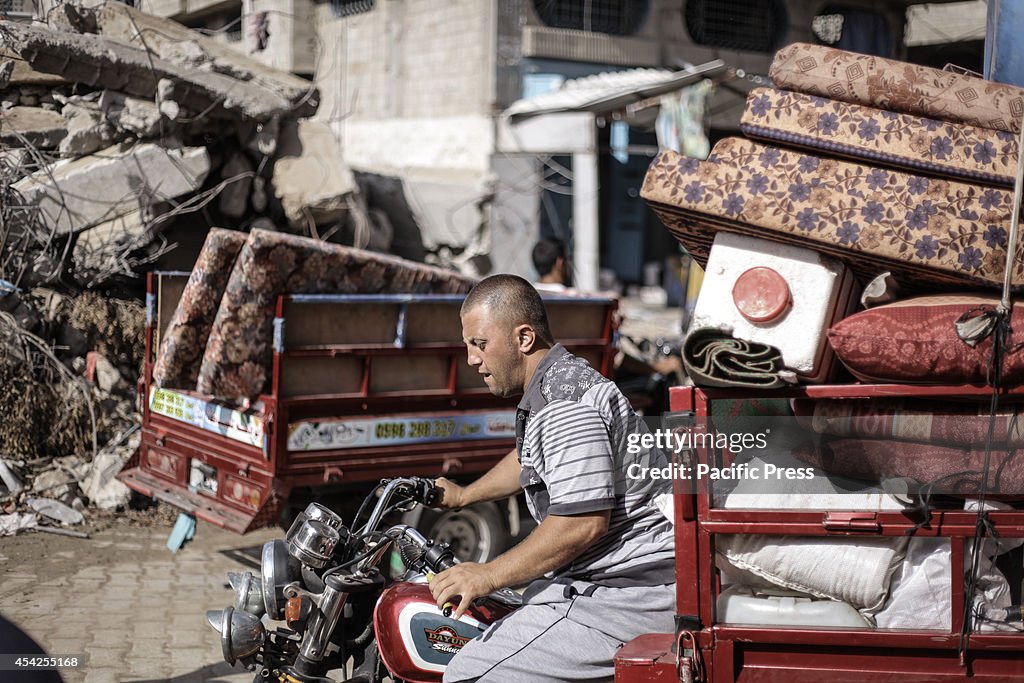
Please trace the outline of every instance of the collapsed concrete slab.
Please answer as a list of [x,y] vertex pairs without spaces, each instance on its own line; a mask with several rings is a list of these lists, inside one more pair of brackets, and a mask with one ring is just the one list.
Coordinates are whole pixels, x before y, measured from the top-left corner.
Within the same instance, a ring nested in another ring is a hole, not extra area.
[[0,70],[9,69],[6,86],[34,85],[53,86],[66,85],[70,82],[57,75],[40,72],[32,69],[30,65],[10,50],[0,48]]
[[288,220],[294,226],[304,226],[310,220],[318,224],[341,219],[348,205],[348,196],[358,189],[353,174],[342,157],[339,145],[327,123],[305,119],[282,124],[277,150],[279,155],[274,166],[272,181],[276,196],[281,202]]
[[65,120],[60,113],[39,108],[16,106],[9,109],[0,111],[0,144],[11,147],[21,147],[26,143],[40,149],[55,149],[67,134]]
[[0,25],[0,38],[8,48],[14,50],[36,70],[60,75],[70,80],[95,87],[115,90],[144,99],[154,99],[161,79],[169,80],[173,86],[165,95],[192,112],[206,112],[212,115],[229,115],[266,121],[291,112],[297,107],[285,97],[264,87],[223,74],[184,67],[167,61],[148,52],[99,35],[70,33],[3,21]]
[[166,149],[151,142],[132,146],[118,145],[73,161],[61,161],[12,185],[13,189],[21,194],[27,204],[37,206],[43,224],[57,235],[78,232],[134,210],[143,209],[150,204],[196,191],[202,184],[210,170],[210,160],[205,148]]
[[[299,117],[312,115],[318,106],[319,94],[313,83],[292,74],[269,67],[210,37],[188,28],[172,20],[147,14],[119,2],[106,2],[95,11],[97,30],[101,35],[143,49],[149,49],[164,60],[184,66],[217,72],[252,83],[268,92],[278,94],[296,105],[295,115]],[[79,13],[90,11],[78,8]]]

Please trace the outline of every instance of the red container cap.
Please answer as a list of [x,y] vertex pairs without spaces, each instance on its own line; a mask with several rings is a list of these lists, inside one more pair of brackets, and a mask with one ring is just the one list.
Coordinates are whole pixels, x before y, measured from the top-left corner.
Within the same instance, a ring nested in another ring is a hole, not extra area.
[[752,322],[761,323],[772,321],[782,316],[788,309],[792,303],[791,293],[786,280],[773,269],[766,267],[754,267],[741,274],[735,283],[732,292],[734,304],[743,317]]

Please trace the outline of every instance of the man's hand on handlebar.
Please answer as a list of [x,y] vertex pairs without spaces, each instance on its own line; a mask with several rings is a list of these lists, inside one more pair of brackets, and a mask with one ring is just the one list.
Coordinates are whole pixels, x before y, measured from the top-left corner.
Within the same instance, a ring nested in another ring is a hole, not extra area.
[[441,509],[457,509],[465,506],[465,487],[459,485],[443,477],[439,477],[434,482],[434,486],[442,492],[441,498],[433,507]]
[[430,583],[429,587],[432,595],[435,599],[439,608],[450,602],[454,602],[457,597],[459,602],[450,618],[458,620],[476,598],[488,595],[499,588],[493,581],[492,573],[488,569],[486,565],[470,562],[464,562],[438,574]]

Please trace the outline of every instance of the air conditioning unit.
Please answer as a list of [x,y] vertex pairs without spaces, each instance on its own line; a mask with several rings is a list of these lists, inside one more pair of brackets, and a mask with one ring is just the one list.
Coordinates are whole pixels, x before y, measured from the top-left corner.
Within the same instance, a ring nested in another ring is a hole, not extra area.
[[37,7],[33,0],[0,0],[0,18],[5,19],[12,19],[31,20],[36,14]]
[[[621,2],[617,0],[590,0],[575,2],[565,2],[558,0],[519,0],[523,6],[522,56],[528,58],[551,59],[641,67],[661,66],[658,21],[665,0],[637,0],[633,2]],[[674,0],[676,4],[681,4],[681,0]]]
[[[774,50],[745,47],[744,36],[713,35],[705,28],[710,25],[722,33],[735,26],[737,34],[760,21],[781,27],[777,46],[798,40],[811,40],[810,21],[816,9],[826,0],[663,0],[516,0],[522,6],[522,57],[529,58],[565,60],[635,67],[677,67],[680,62],[699,63],[721,58],[731,66],[755,73],[765,73]],[[705,40],[698,41],[702,33],[707,35]]]

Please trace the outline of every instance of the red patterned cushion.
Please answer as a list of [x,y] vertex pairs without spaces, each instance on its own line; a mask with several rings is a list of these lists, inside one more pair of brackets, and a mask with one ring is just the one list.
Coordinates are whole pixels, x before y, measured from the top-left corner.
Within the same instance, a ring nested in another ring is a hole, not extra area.
[[[829,340],[838,357],[855,376],[865,381],[933,384],[987,383],[992,346],[991,337],[972,348],[957,336],[954,323],[964,313],[980,306],[995,306],[996,298],[965,295],[941,295],[914,298],[863,311],[844,319],[828,331]],[[1007,385],[1024,382],[1024,350],[1007,353],[1003,368],[1003,380]],[[1013,332],[1010,344],[1012,348],[1024,342],[1024,307],[1015,304],[1012,319]]]

